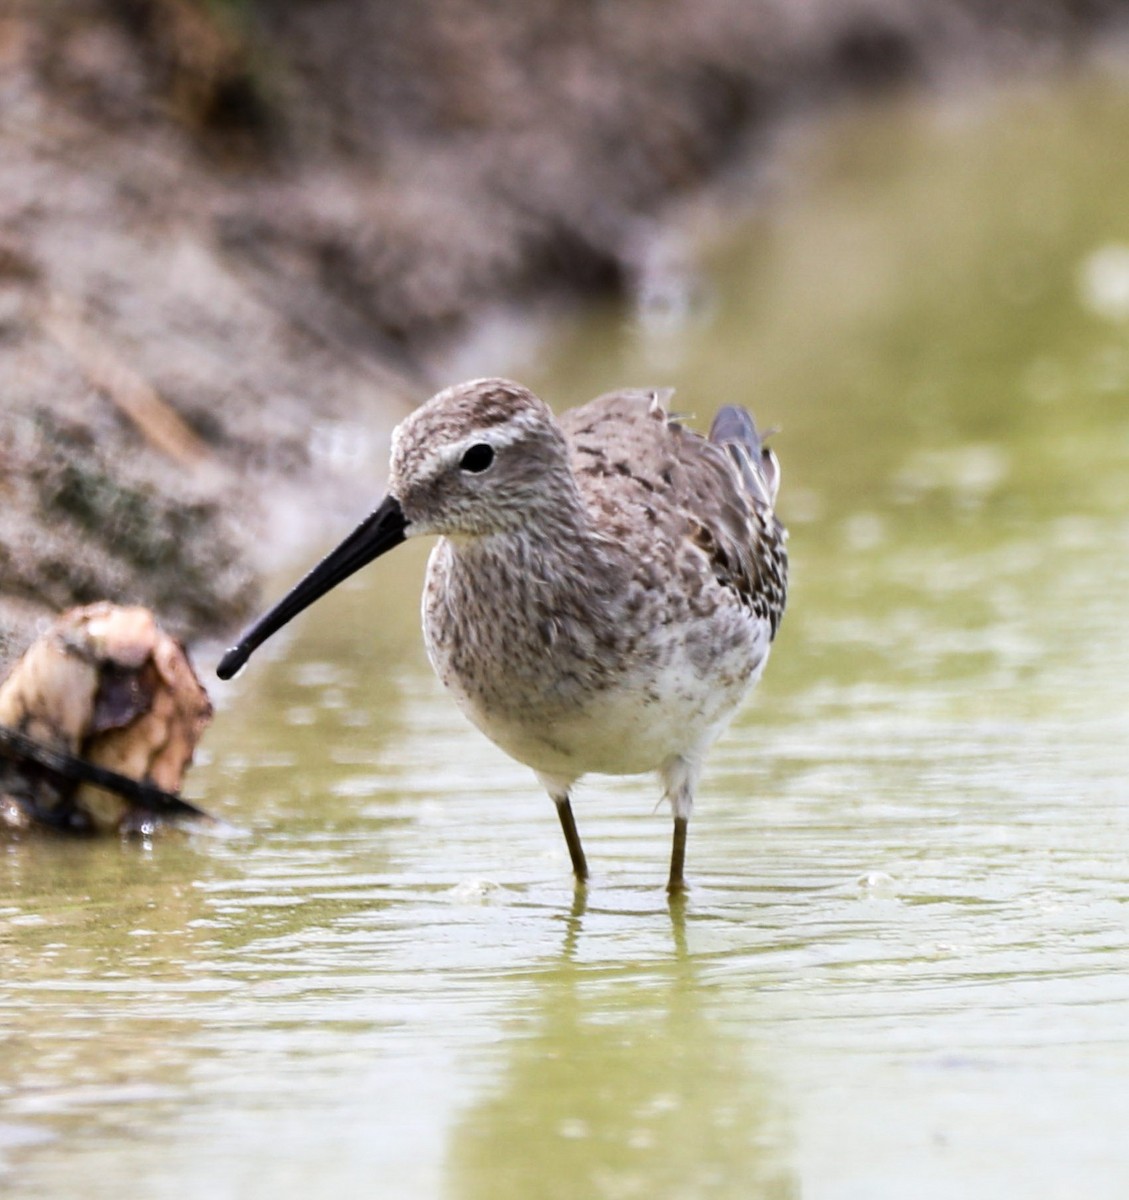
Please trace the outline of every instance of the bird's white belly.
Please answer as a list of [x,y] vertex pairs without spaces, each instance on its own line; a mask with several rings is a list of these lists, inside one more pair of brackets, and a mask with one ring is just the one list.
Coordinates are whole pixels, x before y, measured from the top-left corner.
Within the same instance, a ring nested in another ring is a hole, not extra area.
[[726,725],[744,696],[759,677],[767,657],[767,644],[750,669],[736,670],[724,678],[702,679],[682,663],[674,664],[646,687],[627,686],[610,689],[590,698],[583,706],[546,715],[485,710],[452,679],[447,682],[464,712],[485,735],[512,757],[544,775],[572,780],[586,773],[633,774],[654,770],[673,757],[700,754]]
[[685,602],[673,622],[663,604],[628,604],[637,597],[628,584],[614,602],[588,607],[587,596],[575,596],[558,579],[555,594],[539,572],[536,554],[526,569],[510,569],[509,558],[528,559],[520,542],[506,559],[492,543],[478,549],[478,559],[444,539],[432,553],[423,603],[424,638],[434,670],[473,723],[508,755],[556,781],[572,781],[587,773],[634,774],[659,769],[676,758],[699,760],[763,670],[772,637],[768,619],[756,617],[721,588],[705,592],[712,604]]

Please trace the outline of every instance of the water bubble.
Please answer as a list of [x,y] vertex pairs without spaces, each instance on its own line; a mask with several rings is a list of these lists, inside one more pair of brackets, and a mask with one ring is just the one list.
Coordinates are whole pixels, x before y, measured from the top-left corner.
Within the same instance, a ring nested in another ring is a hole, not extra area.
[[893,876],[883,871],[875,870],[866,872],[857,879],[856,885],[865,899],[897,899],[897,883]]
[[499,898],[502,891],[501,885],[495,881],[488,879],[464,879],[451,888],[448,894],[452,901],[459,904],[472,905],[482,905],[490,903]]

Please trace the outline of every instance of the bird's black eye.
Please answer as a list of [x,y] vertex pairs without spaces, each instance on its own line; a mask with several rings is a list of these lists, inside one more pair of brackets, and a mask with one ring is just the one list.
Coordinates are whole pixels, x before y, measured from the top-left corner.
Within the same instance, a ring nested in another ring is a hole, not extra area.
[[480,473],[489,468],[494,460],[495,455],[494,448],[484,442],[470,446],[465,452],[459,462],[460,469],[474,473]]

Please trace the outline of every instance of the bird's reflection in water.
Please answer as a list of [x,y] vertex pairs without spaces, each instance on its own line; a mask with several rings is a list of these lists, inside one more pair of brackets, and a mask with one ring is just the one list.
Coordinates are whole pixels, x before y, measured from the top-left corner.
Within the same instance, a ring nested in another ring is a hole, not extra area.
[[786,1200],[799,1195],[799,1186],[787,1169],[787,1132],[769,1081],[755,1067],[757,1044],[722,1028],[714,1016],[688,942],[687,913],[683,904],[671,906],[672,942],[651,966],[619,967],[600,938],[601,915],[581,888],[568,916],[561,953],[544,968],[529,1006],[509,1023],[495,1080],[456,1123],[448,1153],[449,1194],[468,1200],[502,1197],[740,1197],[744,1200]]

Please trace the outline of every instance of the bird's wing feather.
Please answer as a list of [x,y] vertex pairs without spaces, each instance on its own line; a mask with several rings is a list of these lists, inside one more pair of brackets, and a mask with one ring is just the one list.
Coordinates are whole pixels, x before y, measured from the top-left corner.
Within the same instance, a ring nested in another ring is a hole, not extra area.
[[[560,420],[570,444],[574,472],[587,502],[602,509],[605,526],[617,509],[642,509],[642,513],[622,511],[624,538],[644,536],[655,542],[670,534],[676,542],[691,541],[708,559],[715,578],[776,629],[783,611],[787,566],[783,528],[775,517],[773,505],[779,484],[779,468],[774,454],[764,446],[751,416],[743,409],[727,406],[716,416],[708,440],[669,417],[665,404],[670,392],[626,389],[610,393],[565,414]],[[657,530],[655,512],[677,513],[679,528]],[[659,493],[665,498],[662,507],[652,502]]]

